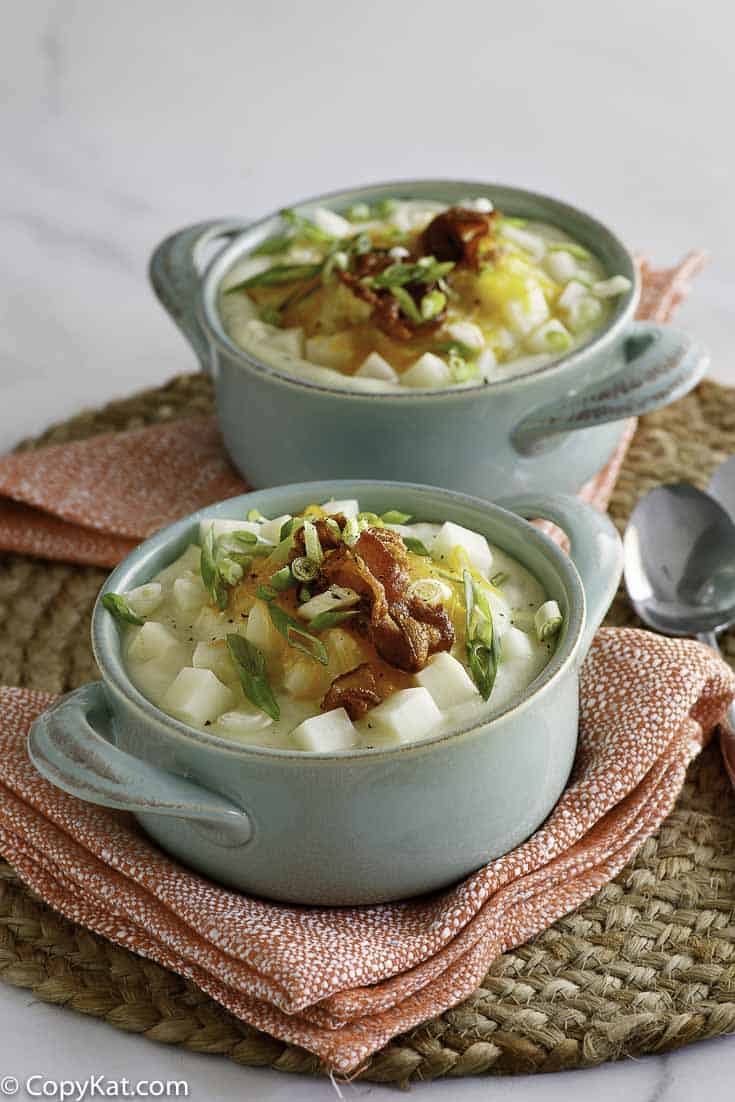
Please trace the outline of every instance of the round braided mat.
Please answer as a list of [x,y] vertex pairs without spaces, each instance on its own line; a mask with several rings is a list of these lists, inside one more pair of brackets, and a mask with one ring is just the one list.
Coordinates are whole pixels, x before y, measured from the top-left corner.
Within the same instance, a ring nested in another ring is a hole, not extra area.
[[[558,1070],[666,1050],[697,1040],[735,1031],[735,800],[714,745],[693,764],[675,810],[627,868],[586,904],[523,947],[496,960],[478,990],[455,1009],[398,1038],[370,1060],[360,1077],[373,1081],[394,1082],[485,1073],[507,1074]],[[318,1059],[242,1024],[189,982],[59,917],[25,888],[9,866],[0,863],[0,978],[32,991],[35,998],[70,1007],[151,1039],[228,1057],[241,1064],[320,1074]],[[0,562],[0,682],[63,692],[97,676],[88,640],[91,609],[104,571],[7,555]],[[735,391],[705,381],[694,393],[670,408],[642,418],[611,504],[611,514],[622,529],[637,498],[656,483],[685,479],[704,486],[712,469],[735,450]],[[184,375],[161,387],[80,415],[20,447],[61,442],[213,410],[210,383],[202,375]],[[606,622],[619,625],[637,622],[620,592]],[[735,634],[723,638],[723,651],[735,663]]]

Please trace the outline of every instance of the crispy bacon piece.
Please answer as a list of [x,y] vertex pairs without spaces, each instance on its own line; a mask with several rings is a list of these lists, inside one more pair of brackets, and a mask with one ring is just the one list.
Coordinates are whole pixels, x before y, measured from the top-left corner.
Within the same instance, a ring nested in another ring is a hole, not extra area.
[[[445,311],[429,321],[424,321],[419,324],[403,313],[397,300],[387,288],[376,288],[368,286],[361,282],[363,277],[376,275],[395,262],[386,250],[375,250],[356,257],[354,272],[338,271],[339,278],[354,294],[372,307],[372,317],[378,327],[390,337],[399,341],[411,340],[419,330],[423,334],[432,332],[442,323]],[[424,294],[432,288],[424,284],[405,284],[404,289],[412,296],[418,305]]]
[[368,528],[361,535],[353,550],[343,545],[326,559],[322,568],[322,580],[327,584],[337,584],[351,588],[361,596],[363,605],[369,612],[368,634],[378,653],[387,663],[400,669],[415,672],[423,668],[431,654],[450,649],[454,641],[454,629],[443,606],[431,606],[415,598],[407,598],[408,568],[407,551],[399,535],[390,529]]
[[[333,530],[326,522],[326,518],[322,518],[313,521],[323,551],[340,547],[342,542],[340,533]],[[305,539],[303,527],[294,534],[294,544],[292,554],[292,558],[303,556],[305,552]],[[341,532],[347,522],[343,514],[337,514],[329,518],[337,523]]]
[[[497,212],[485,213],[458,207],[452,207],[438,215],[428,224],[422,235],[422,250],[425,254],[433,255],[437,260],[464,263],[476,270],[480,267],[480,251],[483,245],[487,246],[492,222]],[[487,257],[487,252],[483,249],[483,255]]]
[[370,663],[363,663],[354,669],[336,678],[322,701],[321,707],[323,711],[344,707],[351,719],[359,719],[372,707],[380,703],[382,699],[374,666]]
[[391,603],[401,599],[408,584],[408,552],[400,534],[389,528],[371,527],[363,531],[356,542],[354,550],[360,556],[372,575],[383,585],[387,601]]

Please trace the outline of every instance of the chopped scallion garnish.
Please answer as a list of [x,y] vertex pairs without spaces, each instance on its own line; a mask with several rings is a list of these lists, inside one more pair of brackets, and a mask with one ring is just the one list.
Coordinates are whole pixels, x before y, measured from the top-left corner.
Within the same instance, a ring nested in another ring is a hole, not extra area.
[[490,580],[491,585],[499,588],[507,581],[509,577],[508,573],[500,571],[492,576]]
[[403,541],[408,550],[418,555],[426,557],[430,557],[430,552],[419,538],[403,536]]
[[247,520],[250,522],[257,522],[261,523],[266,521],[267,519],[258,509],[254,508],[248,511],[247,516]]
[[119,594],[109,592],[104,595],[102,599],[102,605],[118,622],[136,625],[143,625],[144,619],[135,613],[124,596]]
[[318,633],[329,628],[336,626],[345,620],[357,615],[355,610],[343,610],[341,611],[326,611],[319,614],[309,622],[309,626],[312,632]]
[[558,604],[555,600],[550,600],[541,605],[534,615],[534,623],[538,640],[543,643],[557,634],[563,622],[563,617]]
[[385,524],[404,525],[410,523],[413,518],[412,515],[404,513],[398,510],[389,510],[380,517]]
[[270,586],[277,592],[283,592],[292,586],[295,582],[295,578],[289,566],[284,566],[272,575],[269,580]]
[[316,528],[312,521],[305,520],[303,527],[306,557],[319,564],[323,561],[324,555]]
[[493,689],[500,660],[500,642],[493,626],[492,613],[488,602],[480,587],[475,583],[469,570],[463,570],[465,605],[466,642],[470,673],[483,699],[488,701]]
[[301,582],[309,582],[315,580],[319,573],[319,564],[314,560],[304,556],[295,558],[290,568],[294,578]]
[[276,721],[280,718],[280,709],[269,682],[266,671],[266,660],[262,652],[245,638],[235,634],[230,634],[225,638],[229,653],[238,674],[243,691],[248,700]]

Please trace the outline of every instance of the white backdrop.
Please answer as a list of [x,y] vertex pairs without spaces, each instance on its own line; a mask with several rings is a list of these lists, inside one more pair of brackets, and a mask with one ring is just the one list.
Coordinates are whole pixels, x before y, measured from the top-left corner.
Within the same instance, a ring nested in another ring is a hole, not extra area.
[[[585,0],[423,3],[319,1],[298,4],[219,0],[193,5],[171,0],[27,0],[4,10],[0,65],[3,167],[0,177],[0,448],[83,406],[154,383],[193,366],[192,354],[147,289],[147,255],[162,236],[188,222],[214,216],[258,214],[313,192],[368,180],[442,174],[517,183],[569,198],[610,223],[628,243],[666,265],[695,245],[709,249],[714,257],[679,319],[711,344],[715,375],[735,382],[730,353],[735,237],[733,230],[732,54],[735,16],[725,1],[625,0],[606,5]],[[74,1016],[29,1006],[25,997],[0,986],[0,1014],[5,1006],[0,1055],[17,1067],[27,1039],[43,1029],[57,1065],[77,1074],[122,1054],[151,1071],[164,1063],[189,1067],[203,1097],[324,1098],[325,1087],[235,1069],[128,1038]],[[732,1096],[724,1076],[735,1073],[735,1044],[717,1045],[717,1062],[704,1056],[710,1049],[579,1076],[524,1083],[439,1084],[424,1092],[435,1098],[582,1096],[630,1083],[634,1094],[679,1102],[687,1075],[711,1076],[710,1102]],[[345,1087],[346,1097],[383,1091]]]

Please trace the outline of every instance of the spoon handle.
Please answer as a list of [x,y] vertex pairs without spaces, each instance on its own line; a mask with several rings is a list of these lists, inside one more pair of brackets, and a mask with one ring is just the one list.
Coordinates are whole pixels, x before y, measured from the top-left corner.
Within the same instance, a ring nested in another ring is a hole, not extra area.
[[[735,787],[735,700],[729,707],[720,730],[720,746],[725,766],[730,779]],[[721,657],[721,652],[715,632],[711,631],[697,634],[697,639],[714,650]]]

